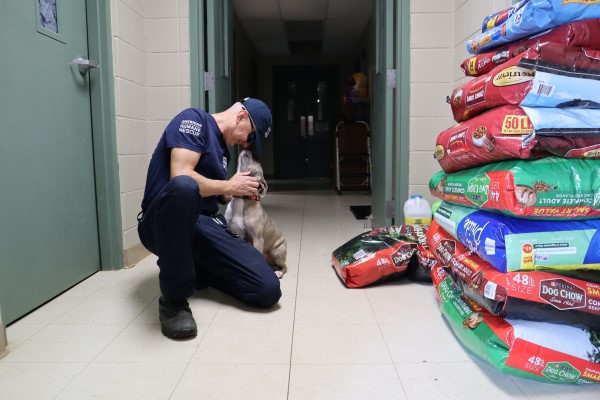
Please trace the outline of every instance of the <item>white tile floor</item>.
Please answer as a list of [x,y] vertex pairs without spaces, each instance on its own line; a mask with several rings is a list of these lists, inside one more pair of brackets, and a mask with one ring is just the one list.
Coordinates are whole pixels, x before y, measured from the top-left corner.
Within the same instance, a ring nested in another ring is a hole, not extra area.
[[348,205],[370,204],[368,195],[346,193],[339,197],[332,191],[271,193],[264,200],[264,206],[286,235],[288,242],[288,272],[282,280],[283,296],[278,306],[269,311],[252,309],[212,289],[199,291],[190,301],[199,329],[198,337],[189,341],[173,341],[161,336],[157,313],[158,288],[156,258],[151,255],[132,269],[98,273],[7,329],[9,354],[0,361],[0,400],[32,400],[36,399],[77,400],[96,399],[119,400],[257,399],[266,400],[293,399],[424,399],[600,399],[600,386],[563,386],[537,383],[503,375],[470,355],[456,340],[439,312],[432,287],[404,280],[366,289],[345,289],[330,266],[331,251],[363,231],[365,221],[354,220]]

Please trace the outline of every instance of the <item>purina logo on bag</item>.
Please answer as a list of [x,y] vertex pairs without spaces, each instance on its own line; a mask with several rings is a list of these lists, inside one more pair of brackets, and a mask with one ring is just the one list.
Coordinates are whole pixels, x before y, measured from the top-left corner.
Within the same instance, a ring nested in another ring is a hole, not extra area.
[[586,294],[585,290],[566,280],[561,278],[540,281],[539,297],[559,310],[582,308],[586,306]]
[[572,383],[577,381],[581,375],[578,369],[576,368],[568,362],[563,361],[561,362],[550,362],[546,364],[546,366],[542,372],[542,375],[552,380],[559,382],[568,382]]

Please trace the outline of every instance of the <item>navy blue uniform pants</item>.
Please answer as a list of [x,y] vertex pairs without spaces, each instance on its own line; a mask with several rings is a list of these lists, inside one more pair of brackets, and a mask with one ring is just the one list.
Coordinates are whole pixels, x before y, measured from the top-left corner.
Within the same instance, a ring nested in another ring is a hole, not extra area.
[[173,301],[187,300],[194,292],[197,281],[220,290],[250,305],[258,307],[269,307],[277,303],[281,295],[279,280],[260,253],[251,244],[231,233],[223,216],[207,216],[200,213],[202,202],[198,186],[193,178],[186,176],[179,176],[172,179],[157,195],[143,215],[139,219],[138,232],[143,245],[158,257],[160,289],[163,295]]

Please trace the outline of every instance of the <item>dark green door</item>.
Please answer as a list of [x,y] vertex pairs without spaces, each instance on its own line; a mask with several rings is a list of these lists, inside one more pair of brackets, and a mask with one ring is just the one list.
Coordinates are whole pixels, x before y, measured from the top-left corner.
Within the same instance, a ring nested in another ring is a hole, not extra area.
[[391,225],[394,216],[390,209],[393,203],[393,197],[394,125],[394,98],[395,90],[388,82],[388,71],[392,72],[394,68],[394,50],[395,46],[394,27],[394,2],[382,0],[375,0],[373,12],[375,24],[375,59],[373,85],[374,92],[371,122],[372,178],[372,227],[379,227]]
[[86,3],[80,0],[5,0],[0,13],[0,114],[0,180],[3,188],[0,195],[0,301],[4,323],[13,321],[96,271],[100,268],[91,122],[89,75],[97,71],[91,70],[84,74],[71,62],[78,57],[87,58]]
[[208,105],[207,110],[212,113],[220,112],[230,107],[233,102],[231,95],[232,51],[233,47],[232,42],[232,16],[231,0],[206,0],[205,4],[206,10],[205,18],[206,24],[205,41],[205,46],[207,55],[205,69],[210,74],[208,80],[210,85],[207,89],[208,99]]
[[337,67],[323,66],[282,66],[274,68],[275,95],[274,99],[275,153],[275,174],[278,179],[291,179],[312,177],[325,178],[332,178],[333,172],[334,135],[339,109],[336,104],[339,99],[338,83],[339,75]]

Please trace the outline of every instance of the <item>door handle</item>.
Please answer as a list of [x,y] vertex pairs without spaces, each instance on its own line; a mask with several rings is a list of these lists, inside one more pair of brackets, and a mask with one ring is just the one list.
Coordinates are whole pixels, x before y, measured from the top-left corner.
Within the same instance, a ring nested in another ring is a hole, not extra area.
[[72,63],[73,64],[78,66],[79,71],[83,76],[87,73],[90,68],[99,68],[100,66],[98,62],[94,60],[87,59],[83,57],[80,56],[73,60]]
[[306,123],[306,118],[305,116],[301,116],[300,119],[300,134],[303,139],[306,135],[305,127]]
[[313,119],[313,115],[309,115],[308,118],[308,136],[313,136],[314,132],[313,125],[314,127]]

